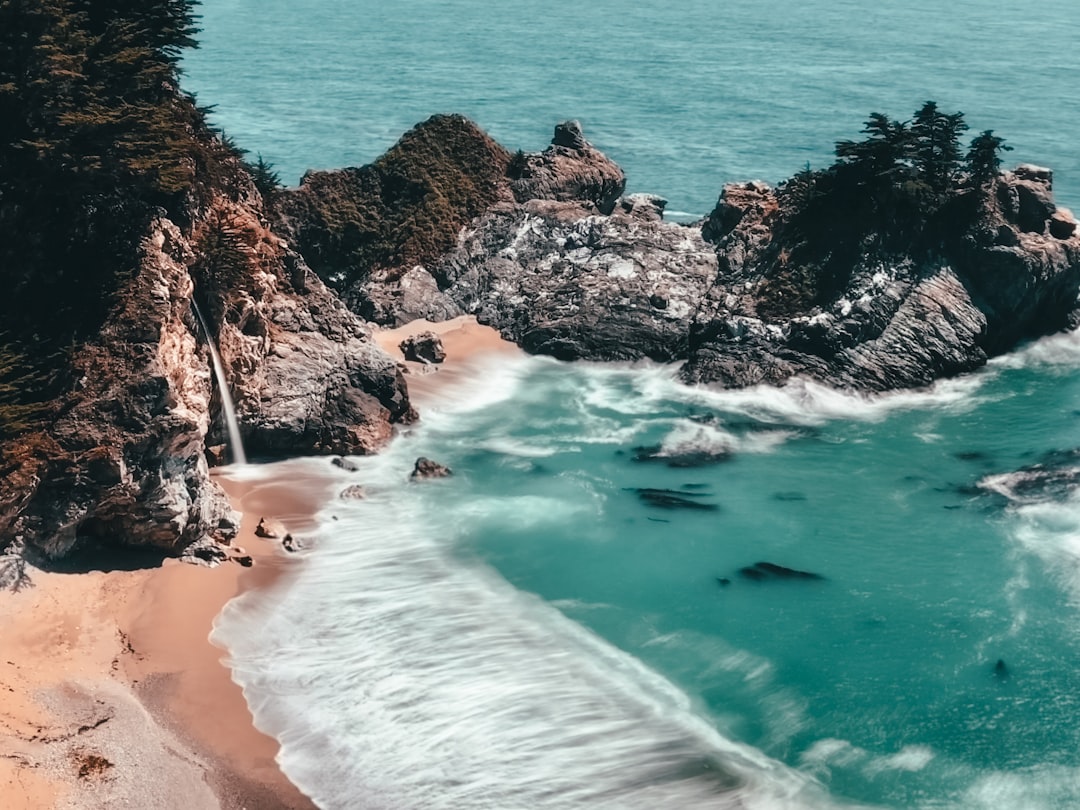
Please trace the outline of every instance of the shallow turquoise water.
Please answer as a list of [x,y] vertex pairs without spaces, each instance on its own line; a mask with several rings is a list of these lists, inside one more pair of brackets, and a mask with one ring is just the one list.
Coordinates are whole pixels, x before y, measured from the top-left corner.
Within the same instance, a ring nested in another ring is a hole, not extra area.
[[[973,485],[1080,443],[1080,338],[1053,337],[976,375],[922,392],[868,400],[807,385],[724,393],[680,387],[669,368],[608,367],[527,357],[482,367],[428,407],[423,424],[339,482],[368,488],[364,502],[330,502],[296,584],[281,598],[246,597],[228,606],[217,631],[263,727],[283,740],[283,764],[300,786],[326,807],[710,807],[1067,808],[1080,805],[1080,504],[1067,497],[1015,506]],[[655,446],[673,454],[689,448],[731,451],[720,464],[689,468],[636,460],[635,447]],[[738,570],[761,560],[818,574],[823,580],[750,582]],[[640,502],[637,488],[668,489],[718,508],[665,510]],[[454,477],[420,485],[406,479],[413,460],[422,454],[451,465]],[[311,459],[288,476],[332,469],[327,461]]]
[[[365,502],[330,502],[294,587],[272,601],[249,596],[229,605],[217,628],[260,726],[280,737],[285,771],[324,808],[469,809],[717,807],[1070,808],[1080,805],[1080,506],[1068,496],[1017,506],[971,488],[977,481],[1080,445],[1080,345],[1065,335],[927,392],[865,400],[803,385],[724,394],[679,387],[670,368],[573,365],[527,358],[482,368],[427,411],[422,424],[351,477],[314,458],[242,475],[335,475],[369,489]],[[632,6],[610,2],[493,4],[418,0],[390,5],[338,0],[218,0],[204,5],[204,48],[186,61],[187,83],[240,143],[277,164],[291,183],[306,169],[369,162],[413,124],[435,112],[463,111],[511,148],[540,148],[559,119],[579,117],[591,139],[628,169],[631,189],[662,193],[677,212],[704,213],[725,181],[759,176],[772,181],[829,159],[833,140],[854,136],[870,109],[902,115],[928,98],[965,111],[974,129],[994,128],[1017,148],[1010,158],[1052,165],[1061,202],[1080,205],[1075,15],[1066,5],[978,0],[866,4],[837,0],[792,4],[771,0]],[[635,447],[730,449],[730,460],[699,469],[635,461]],[[748,582],[737,571],[760,560],[817,573],[821,581]],[[642,503],[635,489],[675,490],[716,510],[661,510]],[[418,454],[451,464],[455,477],[420,487],[406,482]]]

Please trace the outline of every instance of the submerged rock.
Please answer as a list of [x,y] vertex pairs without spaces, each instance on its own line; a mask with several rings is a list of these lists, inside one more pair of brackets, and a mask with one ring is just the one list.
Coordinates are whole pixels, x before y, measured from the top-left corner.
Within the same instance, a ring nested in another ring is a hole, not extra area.
[[719,509],[718,505],[711,503],[703,503],[696,499],[708,496],[704,493],[651,488],[638,488],[633,490],[644,504],[663,509],[682,509],[706,511],[715,511]]
[[752,565],[740,568],[737,573],[745,579],[757,582],[789,580],[822,581],[826,578],[818,574],[794,569],[768,562],[758,562]]

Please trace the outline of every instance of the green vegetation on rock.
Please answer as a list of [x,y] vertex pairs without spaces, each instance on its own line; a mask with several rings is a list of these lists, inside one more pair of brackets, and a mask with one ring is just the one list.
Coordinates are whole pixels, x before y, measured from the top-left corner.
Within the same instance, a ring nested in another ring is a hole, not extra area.
[[154,213],[163,210],[183,224],[215,183],[225,183],[236,153],[205,125],[205,111],[177,90],[180,52],[195,45],[194,1],[185,0],[0,0],[0,288],[0,324],[0,441],[27,429],[27,420],[73,383],[69,366],[74,347],[97,332],[114,303],[116,291],[134,270],[137,244]]
[[507,168],[512,156],[468,119],[457,115],[436,115],[407,132],[396,145],[373,163],[363,167],[330,172],[308,172],[298,189],[282,191],[274,203],[287,229],[292,227],[295,242],[313,269],[341,291],[379,270],[401,271],[436,258],[452,248],[462,227],[508,193]]

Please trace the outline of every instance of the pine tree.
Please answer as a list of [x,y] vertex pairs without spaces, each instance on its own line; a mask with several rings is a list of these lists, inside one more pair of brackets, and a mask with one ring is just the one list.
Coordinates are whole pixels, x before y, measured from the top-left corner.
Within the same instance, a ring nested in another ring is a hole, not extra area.
[[914,117],[911,126],[913,141],[913,161],[921,180],[939,195],[948,191],[959,168],[962,154],[959,139],[961,133],[967,129],[963,114],[959,112],[950,114],[942,113],[934,101],[927,101]]
[[1000,151],[1011,151],[1012,147],[1005,145],[1004,139],[993,135],[993,130],[986,130],[972,140],[967,156],[967,167],[972,185],[977,188],[983,188],[998,176],[1001,164]]

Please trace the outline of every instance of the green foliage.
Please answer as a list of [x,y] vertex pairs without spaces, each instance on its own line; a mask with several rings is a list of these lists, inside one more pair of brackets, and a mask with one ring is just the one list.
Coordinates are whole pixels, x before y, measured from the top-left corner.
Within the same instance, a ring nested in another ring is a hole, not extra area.
[[406,133],[399,142],[373,164],[357,169],[306,174],[299,189],[279,192],[275,201],[276,210],[295,228],[298,246],[313,269],[337,288],[346,288],[376,270],[402,271],[437,258],[453,246],[461,228],[492,205],[506,189],[509,153],[462,116],[437,115]]
[[137,245],[151,216],[162,208],[181,221],[200,191],[195,175],[221,163],[228,154],[207,130],[202,111],[176,90],[179,58],[183,49],[193,46],[196,31],[192,0],[0,0],[0,288],[0,322],[9,334],[0,345],[0,430],[21,429],[63,382],[73,346],[95,332],[113,304],[115,290],[133,273]]
[[972,185],[977,188],[983,188],[998,176],[1001,164],[1000,151],[1011,151],[1012,147],[1005,145],[1004,139],[993,135],[993,130],[986,130],[972,140],[967,156],[970,178]]
[[952,186],[960,167],[961,151],[959,139],[961,133],[968,129],[961,112],[948,114],[940,112],[935,102],[927,101],[915,115],[911,127],[914,138],[912,160],[921,179],[937,194],[946,193]]
[[873,112],[862,128],[863,140],[846,140],[836,143],[837,162],[825,169],[812,172],[808,167],[779,187],[780,213],[770,273],[763,290],[761,310],[775,316],[790,315],[829,300],[846,286],[853,264],[868,251],[886,256],[911,256],[937,249],[941,239],[971,212],[962,198],[969,185],[983,186],[999,172],[1002,141],[988,132],[976,138],[964,161],[959,138],[967,128],[962,112],[943,113],[934,101],[926,101],[907,123]]
[[528,169],[528,159],[524,151],[519,149],[515,153],[510,159],[506,173],[510,179],[519,179],[525,176]]
[[207,222],[197,237],[197,261],[191,269],[199,290],[210,306],[207,312],[213,321],[218,322],[224,320],[225,313],[219,310],[226,297],[223,292],[237,287],[249,272],[252,250],[243,227],[226,213],[218,211]]
[[280,175],[274,169],[274,165],[264,160],[261,154],[257,154],[255,163],[245,162],[246,167],[256,187],[264,199],[270,200],[282,185]]

